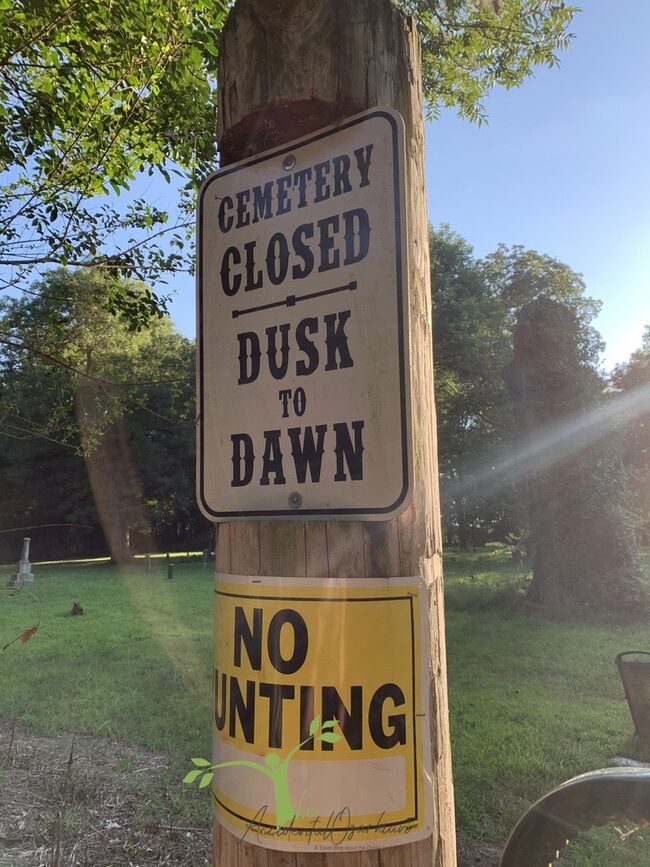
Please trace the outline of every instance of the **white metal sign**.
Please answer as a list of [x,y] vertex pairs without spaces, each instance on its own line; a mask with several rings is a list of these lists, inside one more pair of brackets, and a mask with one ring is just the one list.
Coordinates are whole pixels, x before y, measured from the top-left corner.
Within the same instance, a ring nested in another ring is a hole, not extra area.
[[382,108],[369,111],[277,149],[220,170],[206,181],[200,192],[198,214],[198,500],[205,515],[215,521],[272,517],[386,520],[403,510],[410,496],[411,466],[403,122],[397,112]]

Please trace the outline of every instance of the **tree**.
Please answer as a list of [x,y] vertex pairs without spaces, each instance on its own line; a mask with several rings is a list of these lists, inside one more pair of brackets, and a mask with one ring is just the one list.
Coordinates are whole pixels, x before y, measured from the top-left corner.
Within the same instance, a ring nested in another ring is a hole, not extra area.
[[439,446],[444,518],[449,537],[465,547],[488,538],[502,539],[519,534],[528,521],[517,467],[505,469],[517,439],[518,424],[513,400],[502,374],[512,355],[512,335],[518,307],[543,296],[565,302],[576,312],[580,338],[590,359],[597,357],[602,343],[589,324],[600,305],[585,295],[585,285],[580,275],[559,260],[519,246],[509,248],[503,245],[483,260],[476,260],[470,245],[446,226],[430,232],[437,400],[439,420]]
[[577,325],[581,332],[581,340],[587,339],[586,350],[597,354],[603,347],[599,335],[589,325],[602,306],[600,302],[585,295],[586,285],[582,276],[561,260],[549,255],[526,249],[521,245],[515,245],[509,248],[501,243],[495,252],[487,256],[480,264],[480,269],[492,292],[499,300],[509,329],[513,331],[520,308],[532,301],[541,297],[557,301],[570,307],[577,316]]
[[456,536],[459,544],[464,548],[490,537],[495,531],[503,535],[517,527],[512,524],[512,503],[503,491],[485,497],[475,478],[474,469],[489,452],[511,438],[512,404],[500,373],[508,359],[510,343],[498,298],[493,294],[469,245],[459,236],[444,226],[430,233],[436,386],[439,426],[439,453],[443,517],[450,542]]
[[480,122],[485,118],[483,99],[496,84],[509,88],[518,86],[532,73],[536,65],[558,65],[558,51],[567,47],[571,39],[569,28],[577,7],[562,1],[549,3],[543,0],[413,0],[401,0],[400,5],[416,18],[422,41],[424,91],[429,110],[435,116],[440,106],[455,107],[461,116]]
[[[606,611],[637,610],[645,602],[642,574],[630,513],[624,473],[614,435],[594,438],[588,425],[580,423],[598,413],[604,402],[604,383],[595,369],[593,351],[580,328],[579,316],[567,306],[542,296],[524,306],[518,315],[514,338],[514,360],[508,371],[509,383],[518,406],[525,441],[521,447],[531,455],[527,484],[532,538],[534,545],[534,572],[530,595],[533,600],[551,608],[574,606]],[[557,437],[562,428],[566,435]]]
[[[168,320],[153,319],[141,333],[130,331],[123,319],[97,308],[110,278],[101,273],[70,272],[63,269],[48,273],[25,299],[4,301],[0,307],[0,433],[6,444],[0,469],[5,487],[13,493],[4,509],[9,526],[63,523],[97,526],[101,519],[105,536],[116,559],[129,556],[128,534],[136,530],[148,535],[172,526],[183,535],[200,521],[193,497],[194,446],[193,345],[174,330]],[[128,287],[135,297],[145,289],[132,281]]]
[[[5,286],[24,285],[34,270],[49,265],[111,268],[116,279],[104,283],[109,305],[127,312],[140,328],[165,300],[152,292],[133,305],[126,286],[118,278],[136,276],[151,282],[167,271],[192,267],[193,199],[199,182],[216,164],[216,76],[219,34],[231,3],[218,0],[101,0],[95,2],[0,0],[0,244],[0,277]],[[505,0],[501,3],[476,0],[401,0],[401,7],[415,16],[423,41],[426,103],[434,114],[440,105],[456,106],[463,116],[482,118],[482,101],[492,85],[518,86],[538,63],[556,64],[558,51],[567,46],[574,8],[559,0]],[[176,218],[140,197],[120,208],[100,201],[111,190],[123,194],[140,174],[178,172],[184,184]],[[276,7],[281,15],[287,0]]]
[[612,383],[617,390],[632,401],[632,412],[624,434],[624,462],[628,472],[628,478],[634,497],[635,526],[640,542],[646,545],[650,544],[650,326],[646,326],[641,347],[632,354],[628,362],[617,366],[612,375]]
[[[159,170],[166,178],[174,166],[194,185],[214,162],[216,145],[214,138],[216,40],[227,10],[222,2],[198,0],[99,0],[95,2],[0,0],[0,222],[0,261],[5,285],[23,285],[35,267],[58,264],[114,268],[117,275],[154,277],[180,265],[190,200],[181,201],[181,217],[170,226],[169,213],[139,198],[120,209],[100,202],[109,191],[124,192],[138,174]],[[128,288],[117,280],[104,282],[108,302],[128,311],[135,322],[142,324],[162,301],[149,291],[147,308],[130,306]],[[164,248],[153,241],[171,233]]]

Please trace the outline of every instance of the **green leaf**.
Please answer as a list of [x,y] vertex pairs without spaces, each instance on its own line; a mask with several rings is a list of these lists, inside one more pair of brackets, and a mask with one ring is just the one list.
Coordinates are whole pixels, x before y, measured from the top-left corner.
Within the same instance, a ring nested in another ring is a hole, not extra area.
[[341,740],[341,736],[332,732],[323,732],[318,736],[318,740],[324,741],[325,742],[334,744]]
[[312,737],[318,730],[320,726],[320,714],[314,718],[310,724],[309,729],[309,733]]
[[194,782],[202,772],[201,770],[192,770],[183,778],[183,783],[190,784]]
[[332,729],[338,724],[338,720],[337,719],[333,719],[328,721],[327,721],[323,724],[322,728],[323,730]]
[[205,768],[211,766],[211,761],[201,758],[192,758],[191,760],[194,765],[200,768]]
[[210,785],[212,781],[214,774],[211,772],[204,774],[199,784],[199,789],[203,789]]

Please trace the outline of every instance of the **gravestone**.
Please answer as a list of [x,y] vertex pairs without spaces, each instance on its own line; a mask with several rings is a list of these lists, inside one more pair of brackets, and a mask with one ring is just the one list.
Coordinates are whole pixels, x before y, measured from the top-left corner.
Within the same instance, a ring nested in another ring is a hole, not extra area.
[[11,576],[7,583],[8,587],[20,588],[26,585],[34,585],[35,579],[31,569],[31,564],[29,560],[30,538],[24,537],[21,555],[18,565],[18,571]]

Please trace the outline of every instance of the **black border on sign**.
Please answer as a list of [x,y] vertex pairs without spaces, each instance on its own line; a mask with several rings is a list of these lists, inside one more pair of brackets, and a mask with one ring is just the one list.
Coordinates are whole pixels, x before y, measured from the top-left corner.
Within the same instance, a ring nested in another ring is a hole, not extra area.
[[[380,829],[419,822],[419,811],[417,765],[418,750],[416,704],[415,633],[414,596],[410,593],[402,596],[372,597],[367,598],[355,597],[335,598],[331,597],[267,596],[222,591],[215,588],[214,595],[249,600],[288,602],[369,602],[408,601],[411,629],[410,641],[411,647],[412,707],[413,731],[414,816],[404,819],[378,824],[372,828]],[[235,812],[218,799],[212,787],[212,798],[223,810],[252,827],[266,828],[272,830],[276,829],[276,825],[252,820]],[[367,825],[346,827],[346,831],[368,831]],[[296,831],[313,832],[313,827],[302,827],[293,826]]]
[[[400,173],[399,128],[392,114],[384,110],[376,110],[301,140],[235,165],[215,172],[204,184],[199,193],[197,208],[197,274],[198,320],[197,370],[199,382],[198,453],[198,472],[197,499],[205,516],[218,520],[273,517],[289,517],[296,520],[331,516],[378,516],[387,515],[405,506],[410,492],[410,472],[405,360],[405,289],[402,278],[403,261],[402,238],[402,227],[403,217],[401,207],[402,192]],[[399,369],[403,490],[390,506],[370,508],[268,509],[216,512],[207,502],[205,494],[205,440],[204,415],[203,298],[203,199],[213,181],[225,176],[276,157],[354,126],[374,117],[384,118],[390,123],[392,134],[396,253],[396,271]]]

